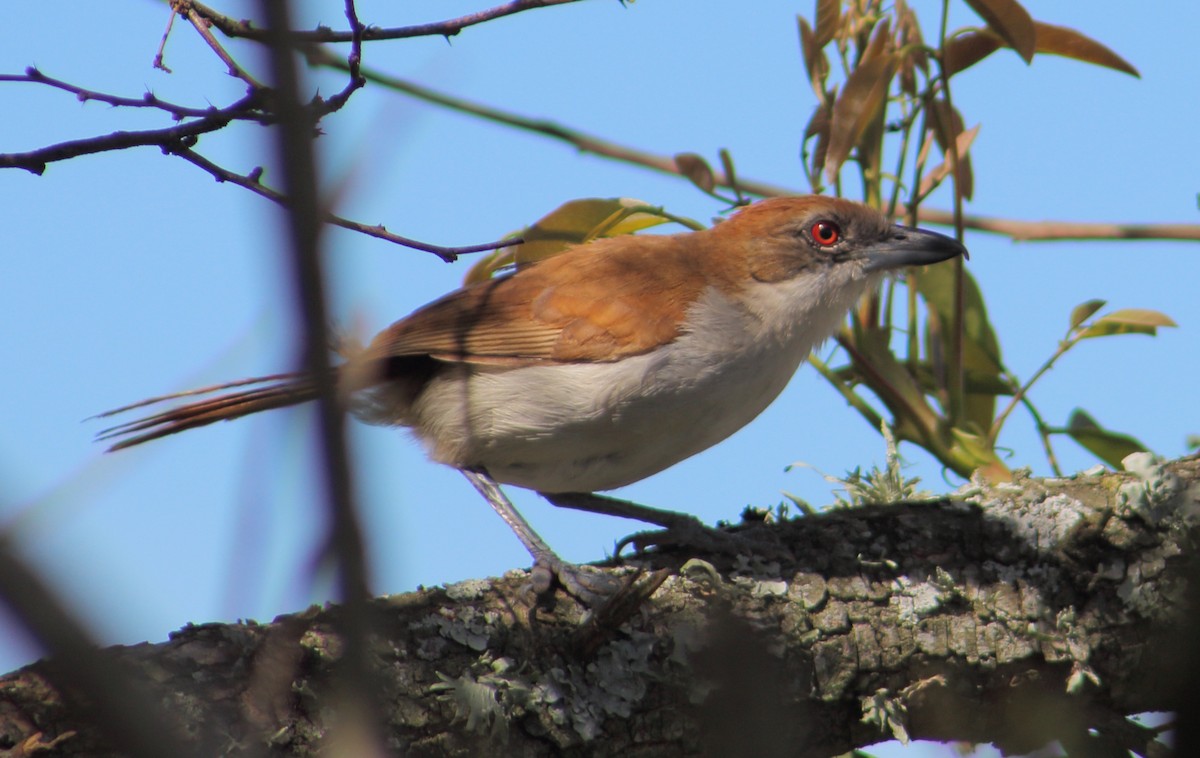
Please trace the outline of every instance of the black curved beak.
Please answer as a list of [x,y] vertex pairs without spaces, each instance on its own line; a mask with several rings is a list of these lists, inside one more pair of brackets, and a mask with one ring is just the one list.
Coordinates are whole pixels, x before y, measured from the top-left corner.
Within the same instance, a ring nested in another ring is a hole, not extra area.
[[888,238],[873,244],[864,250],[864,256],[866,260],[865,271],[869,272],[893,270],[909,266],[930,265],[958,256],[969,258],[968,250],[957,240],[942,234],[922,229],[894,225],[891,229]]

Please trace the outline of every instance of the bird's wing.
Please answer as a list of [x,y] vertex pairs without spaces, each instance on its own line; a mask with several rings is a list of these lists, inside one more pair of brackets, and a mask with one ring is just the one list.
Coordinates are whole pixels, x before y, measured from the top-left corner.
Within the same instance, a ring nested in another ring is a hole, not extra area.
[[[704,286],[698,263],[687,260],[688,250],[676,237],[642,237],[635,246],[627,237],[596,241],[521,270],[514,274],[458,290],[424,307],[380,333],[368,347],[366,357],[374,360],[423,354],[446,362],[513,364],[544,362],[609,361],[649,351],[678,337],[686,310]],[[669,278],[662,275],[667,267],[674,272]]]

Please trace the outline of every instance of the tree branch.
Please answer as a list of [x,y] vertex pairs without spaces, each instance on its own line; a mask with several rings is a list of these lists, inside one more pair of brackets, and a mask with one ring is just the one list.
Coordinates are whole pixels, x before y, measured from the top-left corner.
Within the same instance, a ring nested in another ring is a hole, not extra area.
[[[362,41],[389,40],[425,36],[455,36],[465,28],[529,10],[573,3],[581,0],[513,0],[505,4],[452,19],[424,24],[392,28],[364,27],[361,36]],[[266,32],[248,20],[236,20],[198,2],[191,2],[191,7],[201,16],[229,37],[264,41]],[[288,33],[289,43],[337,43],[354,42],[355,31],[336,31],[321,27],[312,31],[292,31]]]
[[[522,573],[378,599],[370,605],[370,661],[385,684],[388,739],[403,754],[630,755],[833,755],[893,737],[994,742],[1004,752],[1028,752],[1054,739],[1079,755],[1155,754],[1160,731],[1130,723],[1123,715],[1175,709],[1194,688],[1178,654],[1192,644],[1183,597],[1195,584],[1200,461],[1194,457],[1163,465],[1135,465],[1137,471],[991,485],[973,483],[947,501],[847,508],[776,524],[745,526],[742,533],[763,549],[739,556],[701,555],[667,549],[642,555],[613,574],[667,568],[672,575],[648,598],[634,590],[615,619],[600,608],[589,624],[576,604],[563,598],[554,608],[531,607]],[[167,702],[185,706],[195,728],[228,735],[227,754],[308,755],[332,745],[341,706],[329,675],[345,652],[336,627],[343,610],[334,607],[280,618],[273,623],[188,626],[164,643],[113,651]],[[75,733],[56,747],[62,756],[103,753],[104,737],[45,677],[50,661],[0,677],[0,731],[11,743]]]
[[[361,70],[367,79],[383,86],[456,111],[567,143],[583,152],[686,178],[686,174],[676,164],[674,157],[653,153],[617,143],[549,120],[533,118],[449,95],[398,77],[365,67]],[[964,228],[1007,236],[1016,241],[1115,240],[1139,239],[1200,241],[1200,225],[1189,224],[1092,223],[1061,221],[1025,221],[974,215],[963,215]],[[763,197],[797,194],[798,190],[757,180],[737,177],[736,187],[751,194]],[[313,47],[307,54],[311,64],[335,68],[344,67],[345,63],[324,48]],[[919,221],[946,226],[954,226],[954,215],[949,211],[921,208]],[[726,173],[714,168],[712,172],[717,185],[734,190],[734,183]]]
[[[446,262],[453,262],[461,255],[489,251],[521,243],[521,238],[511,238],[483,244],[460,246],[441,246],[409,238],[391,232],[381,224],[369,225],[347,219],[331,212],[322,210],[322,217],[325,222],[383,240],[436,255]],[[285,207],[289,204],[288,198],[283,194],[261,183],[260,176],[262,170],[257,168],[248,175],[238,174],[214,163],[190,148],[180,146],[168,149],[170,153],[178,156],[209,173],[219,182],[229,182]]]
[[167,151],[174,146],[191,147],[199,135],[220,130],[236,119],[254,119],[266,124],[270,119],[260,112],[255,119],[249,114],[256,112],[258,95],[252,94],[225,109],[215,109],[193,121],[168,128],[139,131],[119,131],[100,136],[68,141],[23,153],[0,154],[0,168],[21,168],[38,175],[44,174],[48,163],[79,157],[85,155],[134,147],[157,146]]
[[74,94],[80,102],[96,101],[119,107],[152,108],[167,112],[179,120],[189,117],[202,118],[222,112],[231,117],[231,120],[248,120],[261,122],[261,114],[246,107],[248,101],[244,99],[222,111],[213,106],[196,108],[178,105],[160,99],[148,90],[141,98],[131,98],[112,95],[88,89],[47,76],[35,67],[28,67],[23,75],[0,74],[0,82],[25,82],[45,85]]

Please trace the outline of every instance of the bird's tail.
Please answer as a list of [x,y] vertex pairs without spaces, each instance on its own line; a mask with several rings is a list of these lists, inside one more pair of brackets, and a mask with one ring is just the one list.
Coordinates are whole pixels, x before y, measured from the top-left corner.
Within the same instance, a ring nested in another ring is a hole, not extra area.
[[179,432],[224,420],[230,420],[261,411],[294,405],[315,399],[317,395],[315,384],[306,373],[292,373],[267,376],[235,381],[204,388],[151,398],[100,414],[94,418],[105,418],[169,400],[212,393],[242,387],[252,387],[222,394],[108,428],[98,433],[97,440],[115,440],[108,451],[119,450]]

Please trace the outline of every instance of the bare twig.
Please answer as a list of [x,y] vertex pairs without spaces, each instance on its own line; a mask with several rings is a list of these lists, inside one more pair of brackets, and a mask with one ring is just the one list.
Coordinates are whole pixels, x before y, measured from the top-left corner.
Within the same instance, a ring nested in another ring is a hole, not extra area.
[[171,6],[167,24],[162,36],[160,43],[153,60],[153,67],[169,74],[173,71],[164,63],[165,47],[173,26],[176,13],[175,7]]
[[209,29],[209,21],[198,13],[193,5],[181,10],[187,17],[197,31],[213,51],[226,65],[230,75],[242,80],[253,90],[263,90],[263,85],[241,67],[223,47]]
[[[489,251],[521,243],[521,238],[507,239],[484,244],[464,246],[441,246],[423,242],[389,232],[383,225],[368,225],[346,219],[331,212],[323,211],[322,220],[333,225],[407,247],[435,254],[446,262],[453,262],[460,255]],[[283,194],[259,182],[257,170],[249,175],[242,175],[219,166],[190,148],[180,146],[168,149],[171,153],[179,156],[207,172],[220,182],[228,182],[249,190],[284,207],[289,206],[289,199]]]
[[362,36],[365,29],[358,17],[354,0],[345,0],[345,12],[352,34],[351,51],[346,60],[346,68],[349,74],[349,81],[342,91],[330,98],[325,103],[326,112],[333,112],[341,109],[348,100],[351,94],[366,84],[366,79],[362,76],[360,71],[362,56]]
[[190,147],[199,135],[219,130],[236,118],[235,113],[243,112],[252,107],[247,98],[229,108],[215,111],[197,120],[163,129],[130,132],[120,131],[101,136],[64,142],[23,153],[0,154],[0,168],[21,168],[39,175],[43,174],[49,163],[101,152],[151,145],[166,149],[176,146]]
[[[363,74],[368,80],[414,97],[497,123],[538,134],[570,144],[580,151],[682,177],[672,156],[661,155],[619,144],[552,121],[534,118],[454,97],[406,80],[364,67]],[[1017,241],[1111,240],[1177,240],[1200,241],[1200,225],[1072,222],[1050,220],[1037,222],[964,214],[961,220],[965,228],[1006,236]],[[736,184],[742,191],[762,197],[797,194],[796,189],[738,176]],[[949,211],[921,208],[919,218],[921,222],[954,227],[954,215]],[[307,55],[312,64],[344,68],[344,62],[327,50],[312,48]],[[733,184],[724,172],[714,169],[716,184],[732,189]]]
[[119,107],[144,108],[153,108],[167,112],[178,120],[191,117],[202,118],[222,114],[230,120],[247,120],[263,122],[263,114],[257,110],[258,100],[253,98],[245,98],[224,109],[219,109],[213,106],[198,108],[179,105],[160,99],[149,91],[139,98],[122,97],[87,89],[46,75],[36,68],[28,67],[23,75],[0,74],[0,82],[23,82],[41,84],[73,94],[81,102],[96,101]]
[[[574,3],[581,0],[513,0],[507,3],[485,10],[448,20],[410,26],[383,29],[369,26],[363,29],[361,35],[362,41],[397,39],[424,36],[455,36],[465,28],[506,16],[538,8]],[[266,31],[247,20],[236,20],[196,1],[192,6],[196,12],[227,36],[262,41],[265,37]],[[290,31],[287,38],[292,44],[303,43],[337,43],[354,42],[355,31],[335,31],[324,27],[311,31]]]

